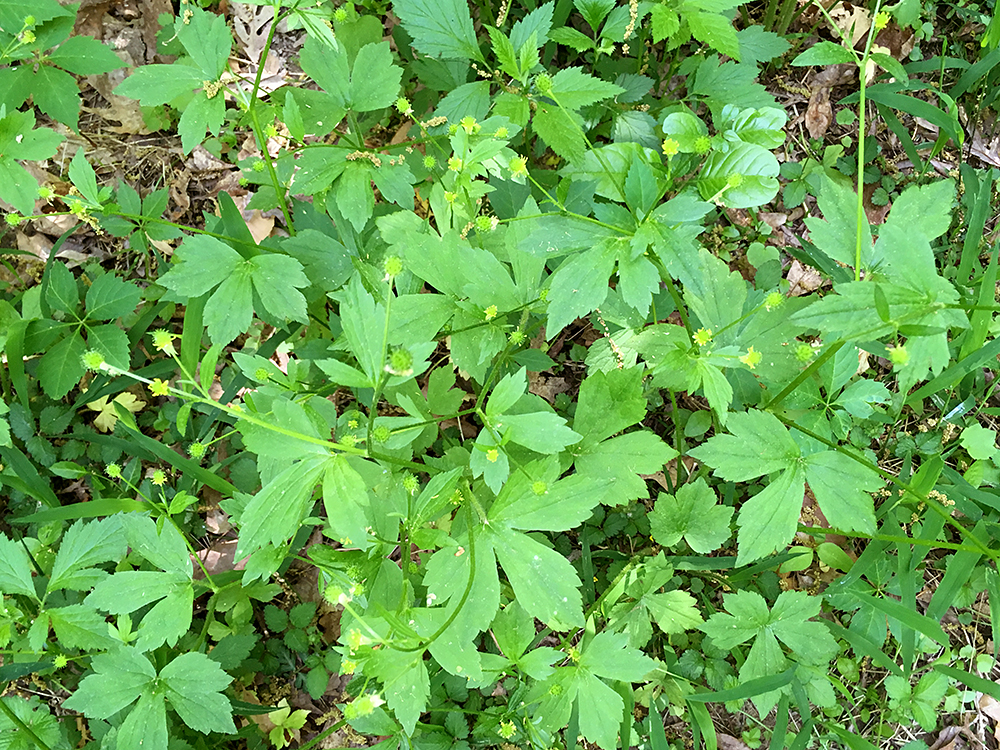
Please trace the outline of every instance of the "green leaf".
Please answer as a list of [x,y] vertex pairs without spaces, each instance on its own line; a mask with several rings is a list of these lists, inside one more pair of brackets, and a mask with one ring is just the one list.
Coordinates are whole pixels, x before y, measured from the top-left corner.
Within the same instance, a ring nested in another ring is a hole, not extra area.
[[523,534],[498,525],[491,530],[496,539],[494,546],[497,557],[507,576],[518,602],[531,615],[556,630],[563,631],[583,626],[582,598],[578,589],[580,582],[572,565],[560,554]]
[[227,26],[225,16],[218,14],[210,13],[195,6],[190,14],[185,13],[174,26],[178,38],[186,51],[201,69],[203,77],[211,81],[218,80],[225,69],[232,49],[233,37]]
[[760,410],[750,410],[746,412],[731,414],[727,426],[730,434],[714,436],[687,454],[692,457],[715,468],[715,475],[728,481],[744,481],[791,467],[800,456],[799,448],[786,429],[774,415]]
[[151,750],[168,750],[168,734],[166,718],[166,706],[160,695],[150,692],[141,695],[138,702],[119,727],[117,735],[117,750],[135,747],[151,748]]
[[118,517],[113,517],[88,523],[78,522],[72,525],[64,535],[54,561],[46,592],[64,589],[86,591],[108,576],[106,572],[93,566],[122,558],[126,550],[126,542],[121,532],[121,526]]
[[109,321],[133,313],[141,300],[141,292],[136,285],[118,278],[113,274],[107,273],[98,277],[86,292],[86,319]]
[[581,68],[571,67],[562,69],[552,77],[552,96],[563,107],[573,110],[577,110],[618,94],[624,92],[623,88],[585,73]]
[[596,32],[612,10],[616,4],[615,0],[574,0],[573,4],[594,32]]
[[328,459],[324,456],[312,456],[299,462],[289,465],[257,493],[243,511],[240,523],[240,536],[236,554],[238,559],[269,544],[280,546],[295,534],[311,505],[314,490],[324,473]]
[[8,202],[23,215],[30,215],[34,213],[38,187],[38,182],[30,173],[12,159],[5,156],[0,156],[0,198]]
[[414,47],[424,54],[439,57],[476,60],[485,63],[480,51],[466,0],[397,0],[392,8],[413,40]]
[[603,241],[590,250],[574,255],[560,265],[553,274],[550,281],[548,313],[546,336],[551,339],[576,318],[588,314],[601,305],[608,294],[608,282],[614,266],[617,244],[613,241]]
[[740,62],[740,47],[736,32],[730,20],[720,13],[695,10],[689,10],[685,7],[684,18],[687,22],[694,38],[710,46],[719,52],[732,58]]
[[188,727],[203,733],[216,732],[231,734],[237,732],[231,717],[232,709],[229,699],[222,692],[233,679],[224,672],[218,663],[201,653],[191,652],[179,655],[160,671],[159,678],[166,687],[166,699]]
[[527,530],[563,531],[575,527],[590,516],[594,507],[602,501],[608,482],[576,474],[559,480],[552,484],[541,480],[529,481],[523,473],[517,473],[508,480],[489,513],[490,522],[505,523],[512,528]]
[[192,150],[204,140],[206,131],[213,135],[217,135],[225,119],[225,99],[223,95],[219,94],[209,97],[205,91],[198,91],[183,110],[177,128],[178,133],[181,137],[182,148],[185,154],[189,154]]
[[407,734],[412,734],[420,716],[425,710],[430,692],[429,677],[422,651],[408,652],[400,652],[387,648],[376,651],[366,663],[366,673],[382,681],[385,689],[385,699],[388,706],[393,712]]
[[371,183],[373,168],[370,164],[362,160],[348,163],[341,176],[334,188],[334,194],[337,206],[346,219],[350,222],[357,232],[361,232],[373,214],[374,206],[374,195],[371,188]]
[[[50,609],[46,611],[59,642],[65,647],[96,651],[102,651],[114,648],[119,642],[110,635],[106,617],[83,603]],[[53,590],[50,585],[49,590]]]
[[894,201],[887,220],[879,230],[879,236],[875,249],[875,258],[885,258],[895,273],[909,286],[929,291],[933,289],[938,281],[936,262],[930,243],[945,233],[950,226],[955,192],[954,184],[949,180],[942,180],[923,186],[910,186]]
[[625,682],[640,682],[658,665],[638,649],[627,646],[627,638],[625,634],[617,634],[604,631],[597,634],[582,654],[579,663],[579,668],[587,670],[600,677]]
[[674,590],[669,592],[648,594],[643,597],[641,601],[661,631],[668,635],[672,635],[696,628],[704,621],[698,609],[698,603],[692,595],[685,591]]
[[695,552],[706,554],[719,548],[731,536],[730,525],[733,509],[725,506],[718,505],[716,496],[702,477],[691,483],[683,485],[674,496],[660,492],[654,509],[649,515],[652,536],[659,544],[669,547],[675,545],[683,537]]
[[595,44],[592,39],[574,28],[568,26],[565,26],[550,30],[548,36],[550,40],[573,49],[577,52],[583,52],[594,48]]
[[62,263],[53,263],[49,269],[47,286],[45,290],[45,299],[50,306],[59,311],[72,314],[76,312],[79,302],[79,293],[76,280],[71,271]]
[[86,345],[78,330],[59,341],[45,353],[39,363],[37,372],[44,391],[51,399],[62,399],[80,380],[86,371],[81,359],[86,351]]
[[279,321],[292,320],[307,323],[306,301],[299,289],[308,286],[309,282],[299,261],[288,256],[275,253],[258,255],[247,261],[254,289],[266,312]]
[[606,372],[592,372],[580,386],[578,401],[572,429],[584,436],[584,444],[593,444],[642,421],[646,414],[647,404],[642,385],[643,370],[640,366]]
[[360,49],[353,65],[348,105],[356,111],[367,112],[391,106],[397,98],[403,69],[393,64],[388,41],[383,43],[366,45]]
[[155,678],[156,673],[150,661],[135,648],[126,646],[107,653],[94,656],[91,663],[94,673],[87,676],[81,681],[76,691],[63,704],[66,709],[84,713],[89,718],[106,719],[133,703]]
[[841,45],[830,41],[821,41],[798,55],[791,64],[795,66],[803,66],[810,65],[823,66],[839,64],[858,64],[854,54]]
[[710,201],[717,195],[724,205],[733,208],[748,208],[762,206],[774,198],[778,190],[779,165],[773,153],[753,143],[727,143],[725,147],[711,152],[704,165],[698,180],[698,188],[703,198]]
[[827,519],[834,528],[871,534],[875,532],[876,525],[871,494],[882,486],[884,481],[877,472],[855,461],[849,456],[836,451],[826,451],[808,456],[805,460],[805,477]]
[[346,458],[342,456],[337,456],[328,460],[324,469],[323,480],[323,501],[330,530],[326,533],[330,538],[338,540],[342,546],[364,550],[370,546],[371,542],[368,529],[373,525],[369,517],[369,499],[365,482],[359,473],[349,465]]
[[540,453],[551,454],[560,452],[567,446],[577,442],[582,438],[567,426],[564,419],[551,412],[541,412],[523,414],[506,414],[494,422],[493,427],[513,442]]
[[190,298],[199,297],[210,291],[232,274],[235,269],[243,260],[242,256],[228,245],[215,238],[200,234],[187,237],[174,253],[175,263],[166,274],[159,278],[159,283],[178,295],[178,301],[186,302]]
[[130,365],[130,356],[131,346],[127,335],[124,330],[113,324],[87,327],[87,341],[88,347],[101,353],[108,364],[123,370],[128,370]]
[[[858,226],[857,203],[857,194],[847,185],[823,176],[817,202],[823,214],[823,220],[811,216],[804,221],[810,230],[810,240],[830,258],[852,268],[856,262],[856,239]],[[872,243],[870,227],[866,219],[862,219],[862,264],[867,265],[870,261]]]
[[124,67],[122,61],[109,47],[97,40],[87,36],[71,36],[56,49],[48,55],[48,60],[53,64],[79,75],[97,75]]
[[632,432],[606,440],[576,456],[575,465],[578,472],[587,476],[606,479],[612,481],[607,490],[608,494],[604,501],[608,505],[619,505],[648,495],[645,481],[638,474],[651,474],[660,470],[669,461],[677,457],[678,453],[658,436],[646,430]]
[[557,154],[572,163],[581,160],[587,152],[586,143],[582,129],[582,121],[576,113],[543,102],[539,102],[532,119],[534,129],[546,144]]
[[973,424],[963,429],[960,443],[974,460],[988,460],[997,453],[996,432],[988,429],[978,424]]
[[40,110],[54,119],[64,123],[76,130],[80,111],[79,87],[71,74],[51,66],[40,65],[32,78],[33,100]]
[[510,38],[513,47],[519,50],[533,38],[535,49],[541,48],[547,40],[552,23],[555,4],[551,1],[539,6],[527,14],[520,20],[515,23],[511,31]]
[[184,65],[149,64],[140,66],[124,81],[116,87],[113,93],[138,100],[143,106],[157,106],[165,104],[184,94],[188,94],[203,85],[204,77],[197,69]]
[[654,43],[659,43],[674,36],[680,29],[680,18],[677,9],[663,4],[658,3],[651,8],[651,27]]
[[21,594],[37,601],[37,596],[33,582],[30,565],[26,549],[23,544],[10,540],[4,535],[0,533],[0,592],[7,594]]
[[761,558],[786,545],[794,536],[802,507],[805,477],[801,466],[794,465],[769,483],[766,487],[742,505],[738,519],[739,527],[737,565],[743,565]]

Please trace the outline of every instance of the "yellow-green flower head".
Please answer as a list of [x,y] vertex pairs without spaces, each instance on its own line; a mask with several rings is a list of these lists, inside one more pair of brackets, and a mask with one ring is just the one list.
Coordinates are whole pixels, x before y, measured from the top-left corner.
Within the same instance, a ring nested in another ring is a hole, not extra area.
[[785,295],[779,291],[773,291],[765,297],[765,308],[769,311],[774,308],[780,307],[785,302]]
[[910,356],[904,345],[897,345],[888,348],[890,362],[896,367],[900,368],[906,366],[910,360]]
[[539,92],[543,94],[550,94],[552,91],[552,78],[546,73],[540,73],[535,80],[535,85]]
[[696,153],[703,154],[708,152],[711,148],[711,139],[706,135],[702,135],[695,140],[694,147]]
[[674,138],[668,138],[663,141],[662,148],[665,156],[670,158],[676,155],[679,151],[679,144]]
[[537,480],[532,483],[532,490],[535,495],[540,496],[546,494],[547,490],[547,483],[541,480]]
[[875,22],[875,26],[876,30],[881,30],[885,28],[888,24],[890,20],[890,16],[888,12],[882,9],[876,16]]
[[104,356],[99,352],[95,350],[86,351],[82,356],[82,362],[85,368],[90,371],[99,371],[104,368],[105,364]]
[[176,351],[172,342],[178,336],[163,329],[157,329],[152,334],[153,344],[156,349],[171,356],[176,356]]
[[527,168],[527,159],[523,156],[518,156],[511,159],[509,165],[512,176],[517,177],[527,176],[528,173]]
[[739,359],[742,363],[746,364],[751,370],[755,369],[756,365],[760,363],[762,355],[759,351],[755,351],[753,346],[750,346],[748,350],[747,354],[740,356]]
[[158,378],[154,378],[148,387],[151,393],[155,396],[165,396],[169,395],[169,384],[166,382]]
[[5,215],[5,221],[8,226],[14,227],[19,225],[23,220],[24,222],[24,217],[18,213],[14,212],[10,212]]
[[475,118],[471,116],[466,116],[461,119],[459,123],[465,132],[470,135],[479,132],[482,126],[477,123]]
[[475,226],[478,232],[482,233],[492,231],[496,225],[494,218],[486,215],[480,215],[476,217]]
[[448,159],[448,169],[455,172],[461,171],[463,166],[463,162],[461,158],[457,156],[453,156]]
[[116,463],[109,463],[106,467],[106,474],[111,478],[116,479],[122,477],[122,470],[120,466]]
[[498,127],[494,133],[493,137],[497,139],[504,139],[508,138],[509,134],[508,129],[502,126]]
[[347,11],[345,7],[341,6],[336,9],[333,14],[334,21],[338,23],[343,23],[347,20],[348,16]]
[[694,341],[699,346],[704,346],[711,342],[713,335],[713,333],[711,329],[700,328],[694,335]]
[[384,369],[392,375],[401,376],[408,376],[413,374],[413,356],[405,347],[398,347],[391,352],[389,356],[389,360]]
[[166,482],[167,479],[166,474],[162,469],[158,469],[153,472],[151,480],[152,483],[157,486],[163,486]]
[[379,425],[373,430],[372,435],[375,441],[376,442],[382,444],[388,441],[391,436],[391,430],[385,425]]
[[497,306],[494,304],[487,307],[484,311],[484,316],[486,321],[492,320],[497,316],[498,310]]
[[429,170],[434,169],[437,165],[437,160],[432,156],[428,155],[423,158],[423,164],[425,168]]
[[727,187],[732,188],[738,187],[743,183],[744,179],[744,175],[740,173],[732,173],[727,179]]
[[387,278],[393,278],[401,274],[404,269],[403,260],[394,254],[386,257],[383,263],[383,269]]
[[419,480],[413,475],[408,473],[403,477],[402,484],[407,492],[412,495],[419,489]]
[[492,463],[496,463],[499,457],[499,453],[496,448],[492,448],[487,451],[486,457],[488,461]]
[[207,446],[203,443],[196,441],[189,446],[188,452],[191,457],[195,459],[199,459],[203,457],[207,450]]
[[808,363],[813,359],[816,353],[816,349],[810,344],[802,342],[797,345],[795,351],[795,356],[798,361],[802,363]]
[[412,106],[408,99],[404,97],[399,97],[396,101],[395,106],[398,112],[404,115],[412,111]]

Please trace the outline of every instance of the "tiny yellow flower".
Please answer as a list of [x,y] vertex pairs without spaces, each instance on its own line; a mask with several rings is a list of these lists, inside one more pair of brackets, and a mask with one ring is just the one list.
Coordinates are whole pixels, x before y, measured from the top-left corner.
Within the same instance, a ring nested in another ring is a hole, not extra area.
[[899,345],[888,348],[890,362],[896,367],[903,367],[909,363],[910,356],[904,345]]
[[171,356],[176,356],[176,351],[172,342],[178,336],[163,329],[159,329],[154,331],[152,335],[153,339],[153,344],[156,349]]
[[453,156],[448,159],[448,169],[455,172],[461,171],[463,164],[463,162],[461,158],[457,156]]
[[513,177],[522,177],[527,176],[527,159],[521,155],[510,160],[509,166]]
[[157,486],[163,486],[166,482],[167,478],[165,472],[161,469],[156,469],[151,478],[152,483]]
[[485,320],[488,321],[493,319],[497,316],[498,310],[497,306],[494,304],[488,307],[484,310]]
[[497,449],[494,448],[487,451],[487,460],[494,464],[499,458],[499,453]]
[[113,463],[109,463],[106,467],[106,472],[109,477],[115,479],[122,477],[122,470],[119,464]]
[[759,351],[755,351],[753,346],[750,346],[748,350],[747,354],[740,356],[739,359],[742,363],[746,364],[750,369],[755,369],[756,365],[761,361],[762,355]]
[[694,335],[694,341],[699,346],[705,346],[712,340],[713,334],[711,329],[700,328]]
[[668,138],[663,141],[662,147],[665,156],[669,158],[675,156],[679,151],[679,143],[674,139]]
[[166,382],[158,378],[154,378],[148,387],[151,392],[154,396],[165,396],[169,395],[169,384]]
[[780,307],[785,302],[785,296],[779,291],[773,291],[766,296],[765,301],[765,308],[769,311],[774,308]]

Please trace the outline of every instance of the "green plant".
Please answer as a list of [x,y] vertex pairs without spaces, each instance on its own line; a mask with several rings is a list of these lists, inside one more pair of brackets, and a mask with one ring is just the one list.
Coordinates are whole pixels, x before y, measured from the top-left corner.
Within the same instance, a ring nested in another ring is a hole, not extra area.
[[[962,706],[961,686],[993,693],[978,653],[957,651],[939,622],[952,604],[971,605],[982,586],[996,604],[996,493],[1000,472],[983,367],[1000,349],[993,340],[997,259],[953,230],[956,188],[950,179],[881,186],[893,201],[884,224],[871,228],[835,146],[806,164],[778,166],[787,118],[756,80],[761,62],[784,53],[783,40],[729,24],[724,6],[589,2],[554,4],[509,8],[479,36],[466,3],[398,0],[394,54],[378,17],[352,8],[276,3],[264,57],[282,20],[307,29],[299,63],[316,87],[288,85],[268,95],[227,70],[233,43],[222,16],[185,4],[175,22],[177,64],[139,67],[116,91],[177,110],[183,151],[224,130],[250,129],[259,152],[240,164],[252,207],[280,211],[286,232],[257,242],[230,196],[197,228],[164,220],[165,193],[101,184],[80,150],[66,170],[75,190],[50,207],[144,248],[148,239],[181,241],[141,285],[90,263],[77,275],[50,254],[37,286],[3,291],[1,473],[11,523],[0,540],[1,639],[7,680],[33,674],[64,691],[63,707],[86,714],[95,747],[213,746],[233,739],[262,742],[255,724],[237,727],[234,715],[267,713],[271,745],[286,747],[310,717],[271,694],[254,709],[241,693],[262,673],[322,697],[332,671],[350,677],[339,718],[304,746],[347,726],[393,745],[573,746],[580,735],[602,748],[667,745],[664,711],[713,747],[711,702],[736,715],[751,700],[761,721],[740,730],[748,744],[864,743],[895,722],[934,726],[938,710]],[[793,297],[764,231],[705,231],[735,211],[760,208],[777,196],[782,173],[786,208],[818,196],[802,255],[829,276],[831,291]],[[30,112],[4,113],[12,226],[34,215],[35,186],[16,161],[50,156],[57,140]],[[0,730],[21,744],[66,748],[80,740],[35,701],[0,700]],[[241,570],[212,570],[197,550],[205,496],[215,496],[237,530]],[[822,42],[796,58],[797,64],[877,63],[903,83],[900,63],[872,49],[873,31],[862,54]],[[317,570],[315,601],[282,606],[276,597],[293,560]],[[968,169],[964,210],[984,221],[992,182]],[[651,96],[653,47],[674,57],[652,75],[681,78],[676,102]],[[870,172],[866,85],[861,86],[855,176]],[[534,375],[559,365],[572,390],[546,401]],[[413,131],[401,144],[378,141],[379,126],[412,119]],[[332,647],[317,632],[319,606],[341,612]],[[909,112],[894,91],[873,88],[872,102]],[[925,612],[916,609],[925,574],[940,577]],[[591,327],[600,333],[587,347],[554,348]],[[88,502],[63,501],[69,480],[87,489]],[[740,61],[695,54],[690,37]],[[860,669],[882,669],[871,691],[861,688]],[[282,126],[290,136],[277,151],[267,147]],[[878,372],[858,366],[868,356],[884,360]]]

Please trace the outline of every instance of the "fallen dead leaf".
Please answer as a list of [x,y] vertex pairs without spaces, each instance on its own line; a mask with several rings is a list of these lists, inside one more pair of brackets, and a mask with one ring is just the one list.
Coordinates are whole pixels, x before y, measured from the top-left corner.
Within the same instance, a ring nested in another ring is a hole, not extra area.
[[805,126],[812,139],[822,139],[833,122],[833,109],[829,99],[830,95],[830,89],[825,87],[813,90],[804,117]]
[[821,287],[825,281],[822,275],[815,269],[801,263],[797,260],[793,260],[786,275],[786,278],[790,285],[790,296],[801,296],[809,293]]

